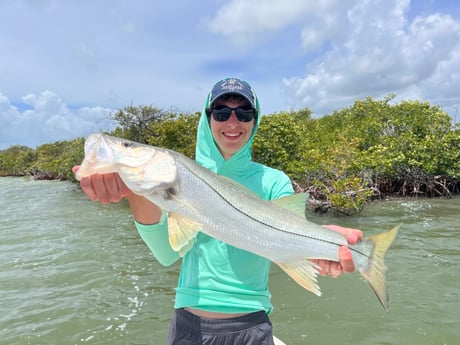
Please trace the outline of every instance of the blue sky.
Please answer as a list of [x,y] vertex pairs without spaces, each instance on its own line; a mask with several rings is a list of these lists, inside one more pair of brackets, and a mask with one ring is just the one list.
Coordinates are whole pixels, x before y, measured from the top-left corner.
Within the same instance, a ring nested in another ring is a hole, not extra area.
[[170,0],[166,1],[146,0],[0,0],[0,150],[18,143],[32,147],[61,140],[68,140],[94,132],[111,129],[114,123],[107,119],[110,114],[128,105],[152,105],[161,109],[188,112],[201,111],[205,96],[216,80],[235,75],[253,84],[261,102],[263,114],[309,107],[317,117],[351,105],[354,101],[369,96],[378,99],[394,92],[397,96],[396,100],[417,99],[439,105],[458,121],[460,105],[460,8],[458,0],[228,0]]

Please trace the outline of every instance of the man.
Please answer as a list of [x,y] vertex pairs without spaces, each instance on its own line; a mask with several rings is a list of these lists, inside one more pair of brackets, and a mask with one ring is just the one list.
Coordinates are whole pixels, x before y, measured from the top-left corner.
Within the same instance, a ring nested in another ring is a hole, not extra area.
[[[176,293],[175,312],[171,324],[167,344],[172,345],[212,344],[273,345],[272,327],[267,315],[272,311],[268,281],[270,266],[269,260],[219,241],[203,233],[199,233],[192,248],[184,255]],[[208,95],[198,126],[196,153],[197,163],[219,174],[231,178],[250,189],[264,199],[273,200],[294,193],[290,179],[282,172],[251,160],[251,146],[260,121],[260,108],[258,99],[252,87],[245,81],[235,78],[228,78],[217,82]],[[161,209],[144,198],[134,194],[126,187],[117,174],[89,176],[81,181],[81,187],[91,200],[98,200],[104,203],[116,202],[126,197],[133,213],[139,233],[158,261],[164,265],[170,265],[179,259],[179,255],[169,245],[167,226],[167,216]],[[336,277],[343,272],[353,272],[354,266],[349,249],[343,246],[339,251],[340,263],[323,260],[313,260],[321,267],[320,274]],[[350,244],[358,242],[363,235],[359,230],[328,226],[328,228],[345,234]]]

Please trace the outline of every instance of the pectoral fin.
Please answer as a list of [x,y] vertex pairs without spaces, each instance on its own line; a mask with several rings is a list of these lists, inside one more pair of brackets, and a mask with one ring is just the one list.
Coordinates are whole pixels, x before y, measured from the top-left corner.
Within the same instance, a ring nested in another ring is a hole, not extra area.
[[178,214],[173,213],[169,213],[168,222],[168,227],[169,241],[172,248],[176,251],[182,256],[192,247],[194,242],[193,240],[197,233],[202,229],[201,225],[189,219]]
[[292,263],[277,263],[291,278],[301,286],[319,296],[321,295],[320,289],[317,283],[317,279],[316,277],[318,273],[316,265],[310,261],[304,260],[304,261]]

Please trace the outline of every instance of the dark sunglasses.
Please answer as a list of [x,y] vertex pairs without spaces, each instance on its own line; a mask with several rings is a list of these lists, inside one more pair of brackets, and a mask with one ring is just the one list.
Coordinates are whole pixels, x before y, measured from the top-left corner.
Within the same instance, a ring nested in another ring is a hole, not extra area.
[[214,120],[219,122],[223,122],[227,121],[230,117],[233,111],[235,111],[238,121],[243,122],[249,122],[253,120],[256,116],[256,110],[249,106],[241,106],[234,108],[222,105],[217,105],[212,109],[212,113]]

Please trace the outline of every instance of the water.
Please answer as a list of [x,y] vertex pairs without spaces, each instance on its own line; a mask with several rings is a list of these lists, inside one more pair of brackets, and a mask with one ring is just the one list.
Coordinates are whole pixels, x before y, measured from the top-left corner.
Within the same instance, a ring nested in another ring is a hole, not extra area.
[[[133,225],[133,220],[125,203],[106,206],[91,202],[70,183],[53,181],[34,181],[18,178],[0,178],[0,345],[77,344],[164,344],[172,310],[179,263],[166,268],[157,263],[139,237]],[[447,199],[414,199],[379,202],[368,205],[361,215],[347,218],[312,217],[318,223],[334,223],[363,229],[367,233],[376,233],[402,222],[400,235],[388,254],[390,297],[390,312],[384,312],[371,290],[357,273],[336,278],[319,278],[323,296],[318,297],[302,289],[277,268],[273,267],[270,283],[275,309],[271,316],[277,336],[290,345],[302,344],[455,345],[460,343],[460,241],[459,219],[460,198]]]

